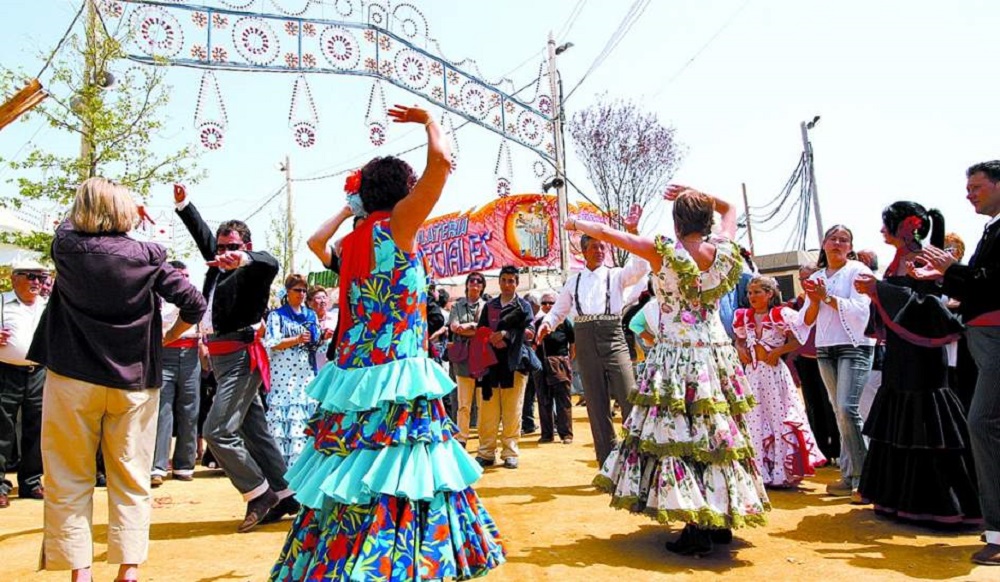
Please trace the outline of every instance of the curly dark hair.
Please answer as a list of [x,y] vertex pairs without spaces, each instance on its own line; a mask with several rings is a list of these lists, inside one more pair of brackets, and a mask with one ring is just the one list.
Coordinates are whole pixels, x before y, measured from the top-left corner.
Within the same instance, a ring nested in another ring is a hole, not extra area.
[[216,234],[217,237],[227,235],[234,232],[240,235],[242,242],[245,244],[251,243],[251,233],[249,228],[244,222],[237,220],[232,220],[221,223],[217,229]]
[[361,169],[361,181],[359,192],[364,210],[369,213],[380,211],[390,210],[410,192],[416,182],[416,175],[410,165],[401,159],[391,156],[374,158]]
[[919,218],[921,222],[921,226],[914,231],[915,237],[918,241],[926,240],[930,233],[930,244],[939,248],[944,247],[945,223],[942,213],[935,209],[927,209],[918,203],[907,201],[897,201],[884,209],[882,215],[883,224],[889,232],[898,237],[898,229],[905,219],[912,216]]

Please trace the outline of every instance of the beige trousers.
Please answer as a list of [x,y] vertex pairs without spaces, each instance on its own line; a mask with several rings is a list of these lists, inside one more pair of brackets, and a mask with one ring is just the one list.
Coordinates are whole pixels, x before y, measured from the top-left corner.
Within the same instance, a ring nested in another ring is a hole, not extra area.
[[457,376],[457,422],[459,429],[459,433],[456,438],[461,442],[465,442],[469,439],[470,429],[471,410],[473,399],[476,393],[475,379],[470,377]]
[[150,478],[158,411],[159,391],[154,389],[133,391],[111,388],[69,378],[48,371],[43,394],[41,445],[45,470],[44,535],[40,568],[51,570],[81,569],[91,566],[93,559],[92,525],[97,451],[101,445],[106,468],[109,515],[107,562],[114,564],[141,564],[147,560],[151,507]]
[[[522,410],[527,380],[526,374],[518,372],[514,376],[514,386],[494,389],[490,400],[483,400],[481,391],[477,391],[478,415],[478,429],[480,444],[477,454],[479,458],[494,461],[499,431],[502,446],[501,459],[518,458],[518,445],[522,422]],[[499,430],[502,423],[502,431]]]

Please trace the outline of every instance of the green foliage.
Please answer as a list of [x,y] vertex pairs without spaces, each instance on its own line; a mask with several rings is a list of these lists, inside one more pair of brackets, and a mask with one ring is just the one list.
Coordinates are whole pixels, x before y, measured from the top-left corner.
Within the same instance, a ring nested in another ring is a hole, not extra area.
[[33,232],[29,233],[11,232],[0,232],[0,243],[8,244],[33,251],[41,253],[41,262],[47,264],[51,264],[51,245],[54,234],[46,232]]
[[[155,145],[157,136],[164,128],[163,108],[168,104],[170,87],[164,83],[165,67],[135,67],[125,60],[122,46],[126,34],[116,30],[109,35],[98,25],[92,23],[84,37],[71,36],[53,65],[51,78],[45,82],[50,96],[24,118],[31,119],[42,115],[54,129],[78,136],[80,147],[64,151],[53,150],[50,143],[41,144],[31,143],[26,155],[17,160],[0,160],[15,176],[7,181],[17,185],[16,196],[0,198],[0,205],[20,206],[24,201],[35,200],[54,201],[64,206],[73,199],[76,185],[84,179],[100,175],[119,182],[145,200],[154,186],[176,182],[195,183],[204,175],[196,166],[197,153],[190,145],[168,154]],[[0,93],[11,95],[19,86],[25,75],[4,70],[0,75]]]
[[[282,281],[290,274],[304,272],[296,267],[303,265],[304,256],[301,251],[302,234],[290,231],[286,222],[286,204],[281,204],[272,216],[266,233],[267,249],[279,262],[281,270],[277,279]],[[289,248],[291,248],[296,260],[295,265],[291,264]]]

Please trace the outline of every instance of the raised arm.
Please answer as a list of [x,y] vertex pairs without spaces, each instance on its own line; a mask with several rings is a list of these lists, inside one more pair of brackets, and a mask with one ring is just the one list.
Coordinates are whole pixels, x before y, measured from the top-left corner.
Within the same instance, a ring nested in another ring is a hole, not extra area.
[[349,206],[345,206],[339,213],[331,217],[322,223],[315,233],[311,235],[307,241],[307,246],[326,268],[331,268],[333,256],[329,242],[332,237],[344,222],[354,214]]
[[423,173],[407,196],[397,203],[391,214],[390,227],[396,245],[406,253],[414,250],[417,231],[426,219],[439,199],[451,169],[451,155],[448,142],[441,128],[426,110],[416,107],[408,107],[396,105],[388,113],[395,123],[422,123],[426,128],[428,140],[427,162]]
[[696,192],[708,197],[713,201],[715,211],[721,215],[720,225],[719,234],[724,237],[731,240],[735,240],[737,229],[737,213],[735,207],[727,201],[723,199],[687,186],[672,184],[667,189],[664,194],[665,199],[672,202],[681,194],[685,192]]
[[567,230],[577,230],[596,239],[612,244],[648,261],[653,271],[658,271],[662,265],[660,256],[657,252],[653,240],[642,236],[617,230],[601,223],[578,220],[570,218],[565,225]]
[[213,260],[216,256],[217,241],[215,235],[194,206],[187,197],[185,186],[174,184],[174,196],[176,212],[191,235],[203,257],[207,261]]

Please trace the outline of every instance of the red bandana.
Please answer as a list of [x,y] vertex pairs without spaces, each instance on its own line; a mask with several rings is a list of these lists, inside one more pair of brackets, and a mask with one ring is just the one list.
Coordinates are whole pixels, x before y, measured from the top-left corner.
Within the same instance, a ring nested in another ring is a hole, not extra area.
[[379,211],[371,214],[367,217],[349,234],[343,240],[341,256],[341,267],[339,281],[339,318],[337,336],[338,343],[343,335],[353,324],[352,314],[349,303],[348,292],[352,284],[369,276],[374,266],[373,230],[376,223],[389,218],[391,214],[387,211]]

